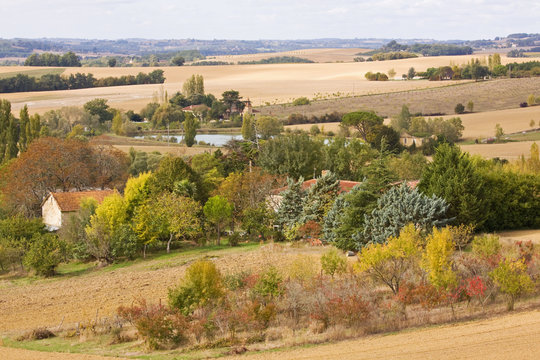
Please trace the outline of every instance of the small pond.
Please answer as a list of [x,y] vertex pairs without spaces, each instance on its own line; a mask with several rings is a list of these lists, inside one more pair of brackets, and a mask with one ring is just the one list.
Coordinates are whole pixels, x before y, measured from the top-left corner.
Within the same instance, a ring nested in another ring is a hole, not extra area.
[[[195,140],[198,142],[196,143],[203,142],[207,144],[221,147],[226,144],[229,140],[234,139],[241,140],[242,136],[238,134],[197,134]],[[183,135],[170,135],[170,141],[178,143],[181,142],[184,137]],[[158,135],[148,135],[144,136],[135,136],[134,138],[140,139],[149,138],[149,137],[157,139]],[[166,141],[168,137],[167,135],[161,135],[162,141]]]

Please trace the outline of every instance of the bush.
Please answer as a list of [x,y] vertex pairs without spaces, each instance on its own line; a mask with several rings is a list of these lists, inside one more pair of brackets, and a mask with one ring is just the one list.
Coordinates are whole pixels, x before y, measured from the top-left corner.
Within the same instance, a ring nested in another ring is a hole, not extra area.
[[310,100],[306,97],[302,97],[295,99],[292,104],[294,105],[293,106],[309,105],[310,104]]
[[513,261],[509,259],[505,259],[499,263],[499,264],[490,274],[490,276],[499,288],[501,292],[507,295],[507,310],[512,311],[514,308],[514,304],[515,300],[525,293],[532,292],[534,288],[534,284],[533,282],[527,273],[527,268],[523,260]]
[[455,106],[454,112],[455,111],[456,114],[463,114],[465,112],[465,108],[463,104],[459,103]]
[[189,314],[199,306],[203,306],[210,302],[216,301],[223,296],[223,279],[215,264],[209,261],[200,260],[189,266],[187,270],[184,278],[176,289],[169,289],[168,297],[171,308],[178,309],[185,315]]
[[35,270],[36,274],[44,276],[51,276],[55,274],[55,269],[58,265],[65,257],[66,246],[64,242],[60,241],[56,235],[48,234],[38,234],[32,238],[31,245],[29,250],[24,257],[24,261],[25,265],[30,267]]
[[307,283],[316,276],[318,271],[315,260],[312,256],[302,255],[298,255],[289,267],[288,272],[290,279],[298,281],[302,283]]
[[480,236],[475,236],[472,242],[472,253],[482,258],[487,259],[492,257],[498,254],[501,249],[501,245],[497,236],[493,235],[484,235]]
[[344,257],[340,255],[336,249],[332,249],[326,253],[321,257],[321,265],[323,272],[329,275],[333,278],[335,274],[340,274],[344,273],[347,269],[347,261]]
[[280,296],[282,293],[282,277],[274,266],[270,266],[264,273],[262,273],[256,284],[254,288],[255,293],[263,297],[272,298]]
[[169,309],[162,305],[148,305],[145,301],[141,301],[138,305],[134,305],[130,307],[119,307],[117,311],[118,315],[123,319],[128,321],[135,326],[140,336],[145,342],[149,349],[155,350],[169,347],[180,344],[186,338],[185,333],[189,325],[184,315],[177,311]]

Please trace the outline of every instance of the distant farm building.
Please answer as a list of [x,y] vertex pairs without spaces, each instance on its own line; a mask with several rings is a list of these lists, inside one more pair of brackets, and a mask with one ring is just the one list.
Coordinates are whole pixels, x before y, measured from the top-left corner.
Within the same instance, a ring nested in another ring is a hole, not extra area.
[[71,214],[75,214],[80,208],[81,201],[86,198],[93,198],[99,203],[101,203],[105,197],[114,194],[114,190],[97,190],[93,191],[65,192],[52,193],[46,198],[42,205],[42,216],[45,226],[52,231],[60,229],[66,222],[66,221]]
[[411,135],[407,133],[402,133],[400,137],[400,143],[404,146],[409,147],[413,145],[413,143],[416,147],[420,147],[424,145],[424,143],[429,139],[425,137],[418,137]]

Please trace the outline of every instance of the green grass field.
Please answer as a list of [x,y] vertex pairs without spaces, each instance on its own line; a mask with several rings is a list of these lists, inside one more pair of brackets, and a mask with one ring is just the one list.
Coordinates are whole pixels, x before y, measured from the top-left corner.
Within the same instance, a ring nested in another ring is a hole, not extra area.
[[16,76],[16,75],[21,74],[26,75],[30,77],[36,77],[38,78],[46,74],[55,74],[59,75],[63,73],[65,70],[65,68],[47,68],[45,69],[28,70],[20,71],[16,71],[10,72],[0,73],[0,79],[3,79]]

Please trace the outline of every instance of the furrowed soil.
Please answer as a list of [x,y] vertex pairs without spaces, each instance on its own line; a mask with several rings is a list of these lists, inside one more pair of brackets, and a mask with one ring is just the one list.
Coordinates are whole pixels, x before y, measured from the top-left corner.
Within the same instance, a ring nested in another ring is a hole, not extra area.
[[312,248],[298,249],[277,245],[267,245],[261,248],[252,245],[246,248],[231,248],[219,251],[178,253],[164,256],[154,260],[137,261],[131,266],[118,268],[113,265],[102,269],[89,271],[77,276],[67,275],[49,279],[37,279],[15,280],[4,277],[0,278],[0,309],[2,316],[0,323],[0,333],[13,332],[17,333],[43,326],[58,326],[63,320],[64,326],[73,325],[79,322],[89,322],[97,317],[112,316],[120,305],[128,305],[137,300],[143,298],[154,303],[167,303],[168,288],[176,286],[184,273],[185,269],[192,261],[202,258],[212,259],[223,273],[239,272],[245,270],[256,270],[272,264],[280,268],[286,267],[299,253],[318,256],[325,250]]
[[[399,113],[403,105],[408,105],[411,113],[454,115],[454,108],[459,102],[464,105],[473,100],[475,112],[482,112],[518,108],[520,103],[525,102],[530,94],[540,94],[540,80],[536,78],[525,78],[521,79],[504,79],[475,82],[462,82],[458,84],[447,82],[437,82],[439,87],[419,89],[411,89],[397,92],[377,93],[353,97],[345,97],[313,102],[309,105],[298,106],[286,105],[273,105],[260,108],[262,114],[286,118],[291,114],[315,115],[319,116],[336,111],[342,113],[363,110],[373,110],[380,116],[389,117]],[[428,80],[414,80],[410,83],[416,82],[421,83]],[[410,81],[401,81],[405,84]]]

